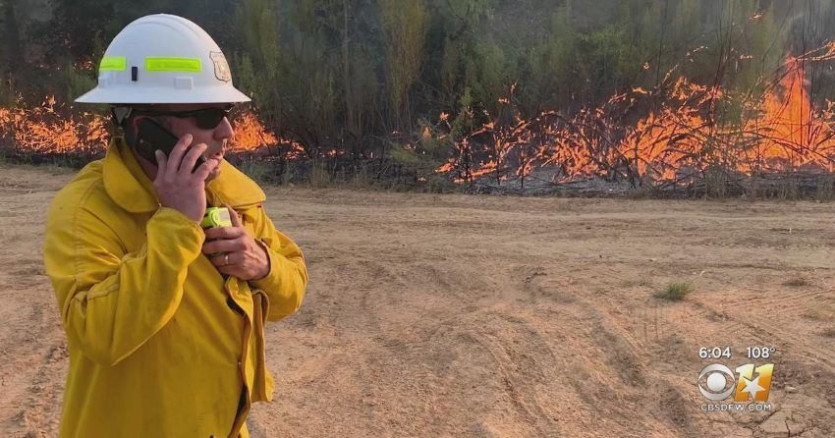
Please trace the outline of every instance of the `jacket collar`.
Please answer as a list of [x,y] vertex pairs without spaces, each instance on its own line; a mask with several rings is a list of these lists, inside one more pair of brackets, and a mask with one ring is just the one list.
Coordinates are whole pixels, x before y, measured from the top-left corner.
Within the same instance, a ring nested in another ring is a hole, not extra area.
[[[160,206],[152,180],[147,176],[131,150],[122,138],[117,137],[111,142],[103,162],[103,181],[106,192],[120,207],[132,213],[143,213],[155,211]],[[219,176],[207,184],[207,198],[210,205],[219,206],[225,203],[234,208],[242,208],[264,202],[266,197],[262,189],[250,178],[226,161],[222,159]]]

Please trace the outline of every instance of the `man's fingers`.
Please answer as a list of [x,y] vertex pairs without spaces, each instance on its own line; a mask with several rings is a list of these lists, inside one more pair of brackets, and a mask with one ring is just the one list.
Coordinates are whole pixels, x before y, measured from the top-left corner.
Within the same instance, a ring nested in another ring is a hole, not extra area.
[[225,203],[224,202],[224,207],[226,207],[229,212],[231,221],[234,227],[240,227],[242,226],[240,218],[235,210],[229,205]]
[[233,239],[241,236],[245,233],[245,229],[238,227],[220,227],[210,228],[205,230],[206,240],[214,239]]
[[191,175],[198,157],[202,155],[209,147],[204,143],[199,143],[188,148],[178,170],[180,172],[187,172],[187,174]]
[[168,158],[169,165],[166,172],[166,176],[173,179],[179,168],[184,155],[188,147],[193,142],[193,136],[190,134],[185,134],[176,144],[172,150]]
[[202,250],[203,253],[209,255],[220,253],[230,252],[244,250],[245,246],[241,240],[215,240],[210,242],[204,243]]
[[157,172],[155,178],[155,182],[161,180],[163,174],[164,174],[166,167],[167,159],[164,153],[159,150],[155,150],[155,156],[157,163]]
[[234,257],[232,253],[225,253],[210,257],[212,264],[220,268],[227,267],[235,263]]
[[198,167],[198,169],[193,174],[201,180],[205,180],[213,170],[219,166],[219,160],[209,159]]

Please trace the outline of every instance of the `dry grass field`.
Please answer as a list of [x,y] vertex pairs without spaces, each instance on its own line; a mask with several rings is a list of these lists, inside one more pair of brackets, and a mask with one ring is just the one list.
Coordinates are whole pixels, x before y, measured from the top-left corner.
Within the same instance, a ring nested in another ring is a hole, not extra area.
[[[462,437],[835,437],[835,204],[803,202],[728,202],[534,198],[359,192],[329,189],[269,188],[266,206],[276,225],[304,248],[311,276],[308,293],[300,313],[267,327],[269,365],[278,382],[275,402],[255,406],[248,423],[253,437],[457,436]],[[74,175],[71,171],[1,164],[0,173],[0,435],[11,437],[57,437],[68,358],[56,302],[42,263],[43,225],[50,198]],[[750,362],[744,355],[748,346],[775,346],[770,412],[705,412],[696,381],[701,368],[714,361],[733,367]],[[679,302],[655,298],[671,282],[688,283],[693,290]],[[732,359],[702,360],[698,353],[702,346],[732,346]]]

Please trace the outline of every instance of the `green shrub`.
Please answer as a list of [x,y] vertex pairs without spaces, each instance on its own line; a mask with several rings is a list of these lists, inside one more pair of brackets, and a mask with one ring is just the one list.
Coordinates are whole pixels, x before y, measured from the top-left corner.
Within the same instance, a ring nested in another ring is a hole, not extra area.
[[681,301],[687,295],[693,292],[694,288],[691,284],[683,282],[671,282],[665,289],[658,291],[654,296],[657,298],[672,301]]

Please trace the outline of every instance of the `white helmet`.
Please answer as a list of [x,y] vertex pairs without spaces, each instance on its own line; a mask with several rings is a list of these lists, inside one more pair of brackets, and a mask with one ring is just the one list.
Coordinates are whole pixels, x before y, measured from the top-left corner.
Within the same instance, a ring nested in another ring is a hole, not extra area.
[[251,101],[248,97],[233,86],[227,61],[217,44],[201,27],[186,19],[174,15],[158,14],[143,17],[132,22],[117,35],[107,49],[99,67],[98,86],[75,100],[80,103],[139,104],[217,103],[234,103]]

